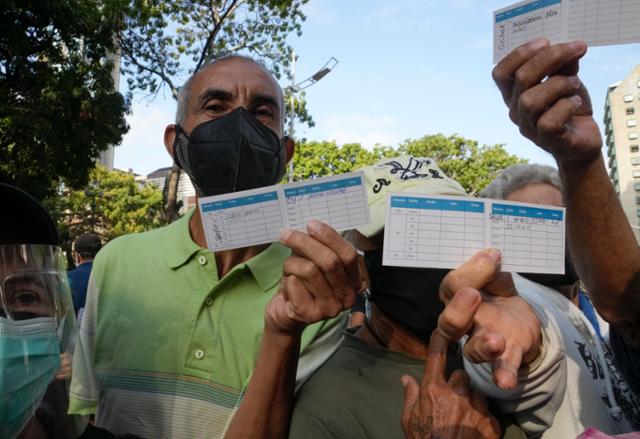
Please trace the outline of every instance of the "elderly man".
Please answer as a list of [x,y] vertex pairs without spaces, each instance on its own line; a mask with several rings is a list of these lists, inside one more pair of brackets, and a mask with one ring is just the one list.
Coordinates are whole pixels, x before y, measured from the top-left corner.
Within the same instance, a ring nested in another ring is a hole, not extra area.
[[[504,169],[491,183],[480,192],[481,197],[528,203],[565,207],[562,198],[560,177],[557,170],[550,166],[534,164],[517,164]],[[568,248],[565,251],[565,274],[523,273],[522,276],[541,284],[555,289],[578,307],[589,321],[599,339],[603,340],[608,334],[608,325],[599,319],[595,310],[590,300],[580,284]]]
[[[227,437],[280,437],[286,430],[292,403],[294,379],[308,374],[332,352],[345,319],[325,321],[351,306],[361,285],[355,249],[330,228],[316,221],[310,222],[306,231],[285,231],[280,242],[213,253],[207,250],[200,213],[191,211],[170,226],[155,231],[122,237],[103,247],[94,263],[74,366],[71,393],[71,412],[96,415],[96,424],[118,433],[131,432],[147,437],[172,439]],[[188,174],[199,196],[219,194],[275,184],[282,178],[286,162],[293,156],[293,140],[283,137],[283,92],[270,73],[250,58],[235,56],[214,61],[193,75],[181,90],[175,124],[165,128],[164,142],[168,152]]]
[[[370,225],[348,234],[350,240],[363,252],[369,280],[371,311],[363,326],[346,335],[339,349],[303,386],[297,394],[289,438],[397,438],[405,433],[410,437],[501,437],[497,421],[491,417],[483,397],[470,389],[468,376],[462,370],[462,357],[459,350],[452,350],[445,361],[447,341],[438,330],[428,342],[439,320],[449,339],[457,339],[473,327],[473,331],[464,348],[465,354],[479,362],[492,362],[495,366],[489,376],[479,378],[508,389],[543,381],[549,381],[551,387],[558,379],[556,354],[539,358],[541,337],[540,322],[528,304],[514,293],[513,281],[499,274],[500,254],[495,250],[480,252],[459,269],[470,282],[464,285],[454,280],[446,285],[450,292],[442,296],[448,304],[445,309],[439,298],[440,285],[449,270],[388,267],[382,265],[382,244],[387,193],[398,191],[423,194],[464,196],[465,192],[459,184],[444,175],[432,159],[404,156],[383,160],[364,170],[372,221]],[[529,392],[521,407],[522,412],[546,405],[549,392]],[[505,437],[527,437],[511,418],[498,413]],[[477,291],[468,287],[484,290],[493,299],[483,301]],[[517,372],[535,362],[535,367],[526,375]],[[438,402],[439,407],[428,406],[429,397]],[[422,392],[416,382],[424,373]],[[401,378],[405,388],[404,395],[400,384]]]
[[[597,310],[610,323],[610,335],[615,355],[631,387],[637,390],[639,377],[640,319],[640,251],[606,171],[601,153],[602,139],[593,116],[589,94],[577,75],[580,61],[588,49],[583,42],[577,41],[552,46],[544,37],[520,46],[495,67],[493,76],[510,111],[510,117],[524,135],[539,146],[553,155],[558,165],[563,191],[563,199],[567,207],[568,243],[579,276],[585,285]],[[566,390],[558,389],[559,394],[564,393],[562,407],[576,407],[576,402],[589,401],[585,408],[591,407],[594,399],[602,398],[609,408],[608,419],[612,425],[606,428],[607,433],[638,428],[640,418],[638,405],[617,408],[604,389],[598,394],[587,395],[582,391],[572,392],[568,384]],[[578,360],[573,363],[572,376],[579,378],[586,371],[596,371],[589,379],[603,387],[610,379],[602,376],[610,368],[602,366],[601,361],[586,368]],[[592,347],[585,345],[577,345],[579,352],[567,352],[568,358],[576,359],[583,358],[584,363],[593,363]],[[556,313],[563,308],[559,303],[550,308],[553,322],[561,322],[563,318]],[[595,416],[601,417],[599,422],[606,423],[608,418],[594,412],[590,420],[596,425]],[[575,425],[564,422],[569,431],[574,432]],[[557,437],[565,437],[562,430],[556,430]],[[622,419],[625,414],[629,423],[625,425]],[[572,333],[571,326],[566,326],[567,334]],[[568,340],[566,346],[575,349]]]

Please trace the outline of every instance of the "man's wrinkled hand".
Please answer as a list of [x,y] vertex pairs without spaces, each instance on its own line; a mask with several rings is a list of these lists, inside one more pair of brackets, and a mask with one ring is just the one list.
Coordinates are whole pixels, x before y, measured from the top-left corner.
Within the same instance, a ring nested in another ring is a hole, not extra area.
[[477,253],[468,261],[457,269],[449,272],[442,282],[440,288],[440,297],[446,306],[438,321],[438,328],[450,341],[458,340],[465,335],[469,336],[463,350],[465,357],[475,363],[491,362],[493,367],[493,379],[496,385],[504,389],[511,389],[517,385],[519,368],[531,363],[539,354],[541,343],[541,330],[540,321],[530,305],[518,295],[511,274],[500,272],[501,254],[497,249],[487,249]]
[[413,439],[436,438],[446,439],[465,438],[491,439],[500,437],[500,429],[496,419],[490,415],[485,398],[471,389],[468,375],[462,370],[455,370],[447,382],[445,374],[448,340],[436,329],[432,335],[429,344],[422,383],[419,385],[413,377],[406,375],[401,378],[405,388],[404,405],[401,422],[405,437]]
[[286,230],[281,235],[281,242],[292,250],[292,255],[285,261],[283,277],[278,292],[267,306],[265,312],[265,320],[266,328],[279,333],[294,335],[299,333],[309,324],[337,316],[340,312],[353,306],[356,295],[363,287],[363,281],[358,265],[356,249],[332,228],[316,220],[311,220],[307,226],[307,233],[296,230]]
[[493,70],[493,77],[501,92],[503,99],[508,107],[511,120],[517,125],[523,135],[551,154],[560,162],[570,162],[589,161],[599,156],[602,145],[602,139],[597,124],[594,119],[590,97],[585,87],[578,76],[579,60],[586,54],[587,46],[583,41],[577,41],[551,46],[547,39],[540,38],[518,47],[500,62]]

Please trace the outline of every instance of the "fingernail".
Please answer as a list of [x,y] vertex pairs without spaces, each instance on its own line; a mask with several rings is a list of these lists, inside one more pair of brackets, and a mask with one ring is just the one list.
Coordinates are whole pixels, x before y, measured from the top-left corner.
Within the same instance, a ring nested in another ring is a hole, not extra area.
[[318,232],[320,227],[320,224],[318,220],[311,220],[307,223],[306,229],[310,232]]
[[577,95],[575,95],[571,97],[570,100],[574,106],[574,107],[578,108],[582,105],[582,101],[583,102],[581,97]]
[[408,380],[406,376],[402,376],[401,379],[401,381],[404,387],[406,387],[408,383]]
[[279,238],[280,241],[283,242],[287,240],[288,240],[292,233],[292,230],[288,229],[285,229],[280,233]]
[[568,47],[569,47],[574,50],[579,51],[581,51],[585,49],[586,48],[586,44],[582,41],[577,40],[579,41],[574,41],[567,43]]
[[[509,390],[513,388],[514,387],[508,380],[495,378],[495,384],[500,388],[504,390]],[[516,380],[517,382],[517,377],[514,375],[513,377],[515,382]]]
[[548,40],[544,37],[540,37],[529,42],[529,45],[532,49],[537,50],[542,48],[549,44]]
[[486,251],[487,258],[488,257],[493,263],[498,264],[501,262],[501,251],[495,248],[491,248]]
[[575,88],[579,88],[581,85],[581,81],[577,76],[573,76],[568,78],[571,85]]

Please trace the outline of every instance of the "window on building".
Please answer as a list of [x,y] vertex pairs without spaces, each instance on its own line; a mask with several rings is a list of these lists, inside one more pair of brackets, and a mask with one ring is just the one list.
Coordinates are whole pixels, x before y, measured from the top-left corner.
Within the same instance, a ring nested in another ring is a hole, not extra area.
[[640,191],[640,182],[635,182],[634,184],[634,188],[636,191]]
[[635,170],[637,171],[633,171],[632,174],[633,178],[640,178],[640,170]]
[[640,80],[638,80],[637,83],[637,87],[640,88]]
[[640,205],[640,196],[636,196],[636,204],[639,205]]
[[637,139],[638,139],[638,132],[633,131],[628,133],[628,138],[632,140]]
[[631,153],[635,153],[639,152],[640,148],[639,145],[635,144],[631,144],[633,145],[630,145],[630,151]]
[[633,100],[633,96],[632,94],[628,94],[623,96],[623,100],[625,103],[632,102]]
[[637,126],[637,120],[635,119],[629,119],[626,121],[626,125],[629,127],[633,127]]
[[631,164],[635,166],[640,165],[640,157],[632,157],[631,160]]
[[636,112],[635,111],[634,107],[626,107],[626,115],[632,115]]

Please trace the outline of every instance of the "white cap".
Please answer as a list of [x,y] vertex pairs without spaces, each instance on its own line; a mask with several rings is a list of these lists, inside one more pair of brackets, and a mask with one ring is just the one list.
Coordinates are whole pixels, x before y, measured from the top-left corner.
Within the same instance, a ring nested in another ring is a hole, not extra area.
[[467,195],[463,188],[459,183],[445,175],[433,159],[408,155],[383,159],[375,164],[361,169],[364,173],[365,185],[367,192],[371,221],[368,225],[357,229],[360,233],[367,237],[372,237],[381,231],[384,227],[387,194],[391,192],[406,192],[433,195],[462,196]]

